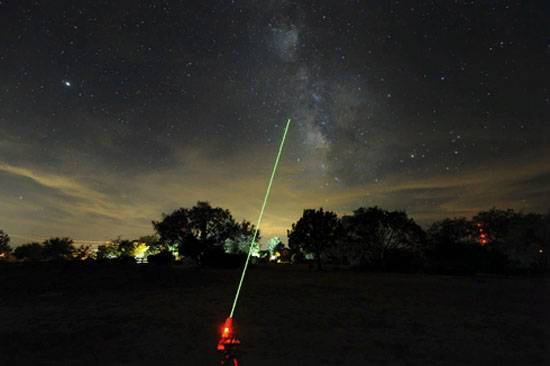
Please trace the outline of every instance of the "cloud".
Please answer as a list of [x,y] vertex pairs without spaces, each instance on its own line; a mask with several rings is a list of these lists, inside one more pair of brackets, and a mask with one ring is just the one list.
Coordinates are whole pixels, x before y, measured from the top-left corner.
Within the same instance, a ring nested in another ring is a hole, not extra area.
[[13,175],[30,179],[39,184],[45,187],[58,190],[67,195],[79,198],[85,197],[91,199],[103,198],[101,195],[85,186],[76,182],[69,178],[61,176],[36,172],[30,169],[14,166],[6,163],[0,162],[0,171]]
[[[127,178],[114,174],[94,176],[101,182],[101,191],[94,187],[89,181],[75,178],[86,175],[86,170],[51,174],[36,168],[22,167],[0,162],[0,171],[18,179],[26,179],[49,190],[38,195],[34,202],[12,200],[0,210],[0,214],[17,235],[44,237],[55,235],[66,235],[83,240],[104,240],[118,236],[135,237],[152,232],[151,220],[160,219],[162,211],[168,213],[179,207],[190,207],[200,200],[209,200],[212,205],[228,208],[238,220],[246,219],[255,223],[265,191],[272,161],[266,158],[273,145],[254,155],[242,152],[222,160],[214,158],[198,149],[181,151],[173,158],[178,163],[154,172],[145,171]],[[303,209],[323,207],[341,214],[347,214],[357,207],[378,205],[390,209],[406,209],[413,218],[424,224],[446,216],[469,216],[494,206],[530,209],[544,207],[540,194],[550,173],[550,163],[539,159],[526,163],[521,160],[494,165],[490,171],[481,167],[462,172],[459,176],[451,173],[428,177],[397,173],[387,176],[383,181],[353,186],[332,183],[327,185],[322,180],[309,179],[302,164],[284,156],[273,188],[261,229],[264,240],[274,236],[286,237],[286,231],[301,215]],[[10,215],[18,217],[13,220],[8,219]]]
[[[2,211],[6,210],[5,215],[9,221],[10,214],[17,216],[17,227],[38,230],[45,235],[60,235],[69,231],[72,235],[81,231],[87,232],[90,227],[98,228],[105,224],[108,231],[113,225],[123,227],[124,231],[135,226],[132,222],[137,217],[131,206],[118,203],[120,197],[101,192],[67,175],[47,173],[35,168],[20,167],[0,162],[0,172],[6,173],[14,179],[29,179],[40,188],[32,194],[32,190],[27,190],[26,195],[34,197],[21,199],[11,203],[11,209],[6,205]],[[59,229],[60,233],[53,233],[53,229]],[[96,231],[97,235],[101,235],[101,231]]]

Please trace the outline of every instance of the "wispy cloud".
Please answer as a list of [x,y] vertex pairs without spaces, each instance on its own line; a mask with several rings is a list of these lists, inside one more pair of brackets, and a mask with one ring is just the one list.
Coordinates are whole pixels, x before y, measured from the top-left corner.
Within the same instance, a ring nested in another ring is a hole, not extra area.
[[[152,232],[151,221],[159,218],[162,212],[168,212],[182,206],[191,206],[199,200],[208,200],[214,205],[229,208],[237,219],[256,220],[265,190],[270,166],[260,167],[254,157],[235,156],[231,161],[215,161],[197,151],[187,152],[178,157],[178,163],[153,173],[147,171],[129,178],[113,174],[93,177],[101,182],[101,190],[86,180],[77,177],[86,176],[85,171],[55,174],[32,167],[21,167],[0,162],[0,171],[18,179],[28,179],[41,186],[53,190],[68,199],[61,200],[43,193],[39,201],[19,207],[17,202],[0,211],[1,215],[8,215],[7,210],[29,210],[32,206],[42,204],[46,212],[38,218],[43,221],[33,226],[28,220],[19,220],[27,224],[18,228],[18,234],[27,235],[31,232],[20,232],[25,227],[34,227],[34,236],[65,235],[92,240],[104,240],[118,235],[137,236]],[[413,177],[403,174],[393,174],[380,182],[354,186],[334,184],[326,186],[320,182],[304,181],[298,163],[287,160],[276,178],[268,208],[261,228],[264,239],[274,235],[285,237],[287,228],[300,217],[303,209],[323,207],[344,214],[361,205],[379,205],[386,208],[405,209],[417,220],[428,222],[446,216],[469,216],[482,209],[498,206],[529,209],[533,204],[529,185],[524,186],[524,182],[550,172],[550,162],[540,159],[525,163],[521,162],[496,164],[489,172],[475,168],[463,172],[458,176],[452,174],[428,177]],[[54,217],[46,214],[49,209],[65,213]],[[541,191],[540,184],[532,189]],[[526,202],[522,195],[532,200]]]
[[58,190],[65,194],[78,198],[100,199],[104,198],[102,195],[75,181],[67,177],[58,175],[48,174],[27,168],[19,167],[0,162],[0,171],[16,176],[27,178],[45,187]]

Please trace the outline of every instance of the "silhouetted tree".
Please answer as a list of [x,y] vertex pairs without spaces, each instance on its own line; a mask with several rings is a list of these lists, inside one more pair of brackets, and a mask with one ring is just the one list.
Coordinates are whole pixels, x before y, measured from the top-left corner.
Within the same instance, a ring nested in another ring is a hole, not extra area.
[[66,237],[64,238],[51,238],[43,242],[43,253],[44,259],[49,260],[65,260],[72,259],[75,250],[72,239]]
[[332,247],[334,246],[338,238],[342,234],[341,224],[336,214],[330,211],[324,211],[321,207],[319,210],[311,209],[304,210],[302,216],[297,222],[292,224],[292,228],[288,233],[289,247],[293,250],[303,252],[309,252],[314,253],[317,265],[317,269],[321,271],[322,265],[322,255]]
[[22,260],[33,261],[31,262],[39,261],[44,259],[44,253],[43,246],[39,243],[33,242],[25,244],[19,246],[14,249],[13,254],[17,259]]
[[96,259],[101,261],[110,260],[117,261],[118,263],[135,264],[139,255],[139,262],[141,262],[145,256],[145,252],[147,249],[147,245],[134,240],[121,239],[121,236],[115,239],[98,246],[97,250],[95,254]]
[[73,255],[73,259],[78,260],[87,260],[92,259],[93,253],[91,247],[88,245],[82,245],[76,248],[75,249]]
[[181,255],[191,257],[200,261],[201,256],[206,252],[213,249],[223,252],[223,246],[226,239],[233,239],[242,232],[242,227],[236,223],[229,211],[218,207],[214,208],[207,202],[198,202],[192,209],[182,208],[178,209],[167,215],[163,215],[162,221],[153,221],[153,226],[163,242],[173,243],[177,244]]
[[427,232],[432,246],[451,245],[460,245],[465,244],[472,245],[477,243],[477,231],[475,226],[465,218],[460,218],[450,219],[446,219],[434,222],[429,228]]
[[119,236],[117,239],[111,241],[117,245],[120,252],[120,256],[132,256],[136,242],[131,240],[123,239],[122,240]]
[[96,258],[99,260],[109,260],[118,258],[121,254],[121,252],[118,246],[118,243],[114,242],[108,242],[106,243],[98,246],[96,254]]
[[478,241],[478,229],[472,222],[464,218],[456,218],[454,219],[446,219],[434,222],[427,230],[429,246],[427,253],[432,268],[438,271],[457,273],[471,273],[489,270],[489,254],[486,249],[482,247]]
[[193,234],[192,229],[192,224],[189,209],[185,208],[180,208],[167,215],[163,214],[163,219],[160,221],[153,221],[154,228],[163,242],[174,243],[179,246],[182,253],[183,254],[195,257],[200,253],[196,238]]
[[[543,215],[531,213],[526,214],[509,209],[507,210],[492,209],[490,210],[481,212],[474,217],[473,221],[482,225],[487,235],[488,240],[487,249],[505,256],[511,269],[525,270],[537,269],[541,264],[541,255],[544,251],[545,240],[544,233],[545,219]],[[543,252],[539,252],[542,248]]]
[[388,269],[411,269],[418,266],[422,256],[422,251],[425,240],[425,234],[420,226],[415,223],[405,212],[397,211],[387,211],[377,207],[365,208],[361,207],[353,212],[353,215],[343,217],[342,222],[347,234],[345,239],[346,243],[340,247],[350,257],[348,261],[354,265]]
[[2,230],[0,230],[0,258],[3,258],[8,256],[12,250],[12,249],[9,244],[10,240],[10,238],[7,233],[6,233]]
[[152,247],[160,245],[160,239],[158,235],[155,234],[151,235],[141,236],[138,240],[138,241],[146,244],[150,247]]
[[276,259],[280,262],[289,263],[291,262],[292,251],[290,249],[283,246],[278,249],[277,249],[276,253],[278,253],[278,258]]

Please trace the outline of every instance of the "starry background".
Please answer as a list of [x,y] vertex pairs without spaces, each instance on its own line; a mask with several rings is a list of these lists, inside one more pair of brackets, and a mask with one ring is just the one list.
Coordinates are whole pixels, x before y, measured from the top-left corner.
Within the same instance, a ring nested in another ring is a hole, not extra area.
[[293,120],[286,149],[262,227],[263,237],[282,236],[305,208],[323,207],[344,214],[360,206],[378,205],[388,209],[403,209],[424,226],[442,217],[468,216],[492,207],[546,212],[550,206],[550,80],[548,70],[550,52],[549,5],[543,1],[120,1],[1,1],[0,10],[0,225],[17,243],[62,234],[81,240],[105,240],[120,235],[131,238],[152,232],[150,221],[178,207],[190,207],[199,199],[230,209],[236,218],[255,222],[284,124],[289,116]]

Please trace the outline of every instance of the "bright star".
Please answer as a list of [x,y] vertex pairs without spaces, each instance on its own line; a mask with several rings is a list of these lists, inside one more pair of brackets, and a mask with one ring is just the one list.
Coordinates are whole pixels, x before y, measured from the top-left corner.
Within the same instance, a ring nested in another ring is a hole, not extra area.
[[72,85],[70,81],[66,80],[64,80],[63,83],[66,87],[71,87]]

